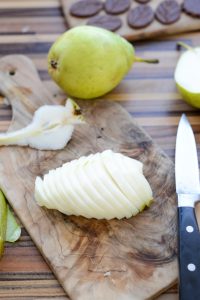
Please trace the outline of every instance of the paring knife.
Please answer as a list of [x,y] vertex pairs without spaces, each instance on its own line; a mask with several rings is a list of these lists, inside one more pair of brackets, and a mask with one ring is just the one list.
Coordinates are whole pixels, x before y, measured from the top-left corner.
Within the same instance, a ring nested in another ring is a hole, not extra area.
[[196,201],[200,200],[200,192],[199,173],[197,152],[195,140],[193,132],[187,117],[183,114],[179,123],[176,142],[175,165],[176,191],[178,195],[178,215],[179,237],[179,282],[179,299],[184,300],[200,300],[200,235],[195,213],[195,208],[194,208]]

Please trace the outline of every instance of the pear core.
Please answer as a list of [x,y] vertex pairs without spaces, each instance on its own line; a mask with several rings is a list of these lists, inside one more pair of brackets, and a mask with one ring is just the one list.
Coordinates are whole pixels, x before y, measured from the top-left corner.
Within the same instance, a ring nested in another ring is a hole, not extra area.
[[118,85],[122,79],[130,69],[134,61],[134,49],[132,45],[123,38],[118,35],[104,29],[92,26],[77,26],[61,35],[52,46],[48,55],[48,66],[49,74],[53,79],[68,95],[84,99],[92,99],[104,95]]
[[191,48],[182,54],[177,64],[174,76],[177,87],[184,100],[191,105],[197,108],[200,108],[200,48]]

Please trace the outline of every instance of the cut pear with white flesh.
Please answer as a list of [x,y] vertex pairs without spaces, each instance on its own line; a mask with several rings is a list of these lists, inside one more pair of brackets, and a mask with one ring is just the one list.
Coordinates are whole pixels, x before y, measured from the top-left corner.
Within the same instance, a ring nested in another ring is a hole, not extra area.
[[[135,168],[135,164],[133,160],[131,162],[126,159],[126,157],[123,157],[121,164],[121,168],[123,165],[123,168],[129,168],[130,172],[128,177],[127,179],[129,182],[129,184],[133,184],[134,181],[134,189],[135,191],[138,195],[140,199],[142,206],[142,203],[146,205],[147,207],[151,203],[153,199],[152,192],[151,188],[145,176],[140,176],[143,174],[142,169]],[[148,196],[151,195],[151,197]]]
[[195,107],[200,108],[200,47],[195,48],[185,47],[190,48],[184,52],[179,59],[179,60],[176,67],[174,76],[177,87],[184,100],[191,105]]
[[75,207],[76,207],[77,215],[82,215],[88,218],[91,218],[90,209],[82,199],[76,191],[76,185],[74,185],[73,176],[74,178],[74,170],[76,167],[78,163],[78,161],[77,160],[74,164],[72,163],[68,170],[67,175],[65,169],[61,169],[60,171],[60,175],[61,183],[63,187],[64,193],[66,194],[68,199],[71,198],[72,201]]
[[65,106],[59,105],[46,105],[42,106],[37,110],[35,111],[32,122],[27,126],[14,132],[0,133],[0,144],[1,146],[5,145],[6,146],[10,145],[29,146],[36,149],[43,150],[56,150],[64,148],[71,138],[74,129],[74,125],[77,124],[83,123],[83,118],[80,113],[80,109],[74,101],[70,99],[68,99]]
[[129,218],[139,213],[145,206],[149,204],[152,199],[152,191],[142,172],[142,163],[127,157],[121,154],[112,152],[111,150],[107,150],[101,153],[92,154],[86,157],[85,156],[67,163],[63,164],[63,166],[51,171],[44,176],[43,180],[40,178],[36,178],[35,187],[35,199],[40,206],[45,206],[49,208],[56,209],[65,214],[70,215],[83,216],[87,218],[105,219],[109,220],[115,218],[121,219],[124,218]]
[[87,206],[87,209],[91,216],[91,217],[99,219],[102,219],[107,213],[105,215],[105,211],[100,207],[99,206],[95,197],[95,201],[93,201],[94,197],[93,200],[88,193],[86,191],[83,186],[82,177],[81,179],[79,175],[78,177],[78,172],[80,176],[80,168],[82,168],[82,166],[77,165],[74,171],[74,176],[71,176],[72,181],[70,182],[73,182],[76,192],[80,198],[83,203]]
[[97,160],[99,154],[96,154],[96,157],[91,160],[91,162],[85,167],[86,169],[85,171],[88,175],[94,188],[103,196],[104,201],[102,204],[105,210],[111,211],[110,212],[110,216],[113,216],[110,218],[114,218],[113,215],[113,210],[115,214],[115,217],[119,218],[119,219],[128,214],[126,207],[123,205],[122,201],[117,201],[116,190],[115,186],[113,188],[113,183],[110,179],[104,168],[99,163],[100,160]]
[[[112,155],[112,152],[106,151],[101,156],[102,160],[107,171],[113,179],[118,186],[122,192],[131,202],[134,207],[138,210],[142,210],[144,207],[144,203],[140,203],[140,199],[134,189],[134,182],[133,180],[132,185],[130,185],[126,178],[130,176],[130,168],[124,168],[119,166],[118,161],[122,160],[116,159],[117,157]],[[121,169],[121,173],[117,170]]]
[[55,176],[56,170],[53,170],[46,175],[45,174],[44,181],[44,186],[46,183],[46,188],[45,190],[47,194],[48,199],[49,197],[49,202],[52,203],[52,208],[57,207],[58,210],[61,211],[63,210],[64,201],[62,204],[62,198],[60,198],[58,193],[57,190],[56,184],[54,183],[55,179]]
[[[104,216],[107,218],[109,218],[110,212],[109,210],[105,210],[103,206],[102,208],[102,203],[104,202],[104,198],[101,195],[94,187],[91,183],[91,182],[85,170],[85,163],[82,168],[82,166],[80,166],[78,167],[77,172],[77,179],[80,184],[80,186],[84,192],[90,199],[90,200],[93,204],[93,207],[95,203],[94,211],[97,211],[98,213],[98,218],[104,218]],[[95,199],[95,201],[92,200]]]

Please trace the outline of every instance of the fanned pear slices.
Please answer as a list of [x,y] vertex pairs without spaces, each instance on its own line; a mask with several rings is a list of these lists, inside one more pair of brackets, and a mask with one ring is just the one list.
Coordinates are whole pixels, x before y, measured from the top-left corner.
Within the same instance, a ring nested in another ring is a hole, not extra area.
[[88,156],[84,156],[80,158],[64,164],[63,166],[51,171],[45,175],[43,179],[37,176],[35,184],[35,199],[40,206],[44,206],[51,209],[56,209],[67,215],[83,216],[87,218],[105,219],[109,220],[115,218],[119,219],[128,218],[137,214],[152,202],[152,190],[142,171],[143,166],[141,162],[110,150],[107,150],[101,153],[92,154]]

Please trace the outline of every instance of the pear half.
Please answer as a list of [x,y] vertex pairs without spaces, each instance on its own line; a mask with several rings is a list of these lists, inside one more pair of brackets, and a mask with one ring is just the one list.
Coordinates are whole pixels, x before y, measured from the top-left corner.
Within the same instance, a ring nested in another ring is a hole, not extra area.
[[188,50],[182,54],[177,64],[175,71],[174,77],[178,90],[182,96],[185,101],[191,105],[197,108],[200,108],[200,47],[194,48],[184,45]]

